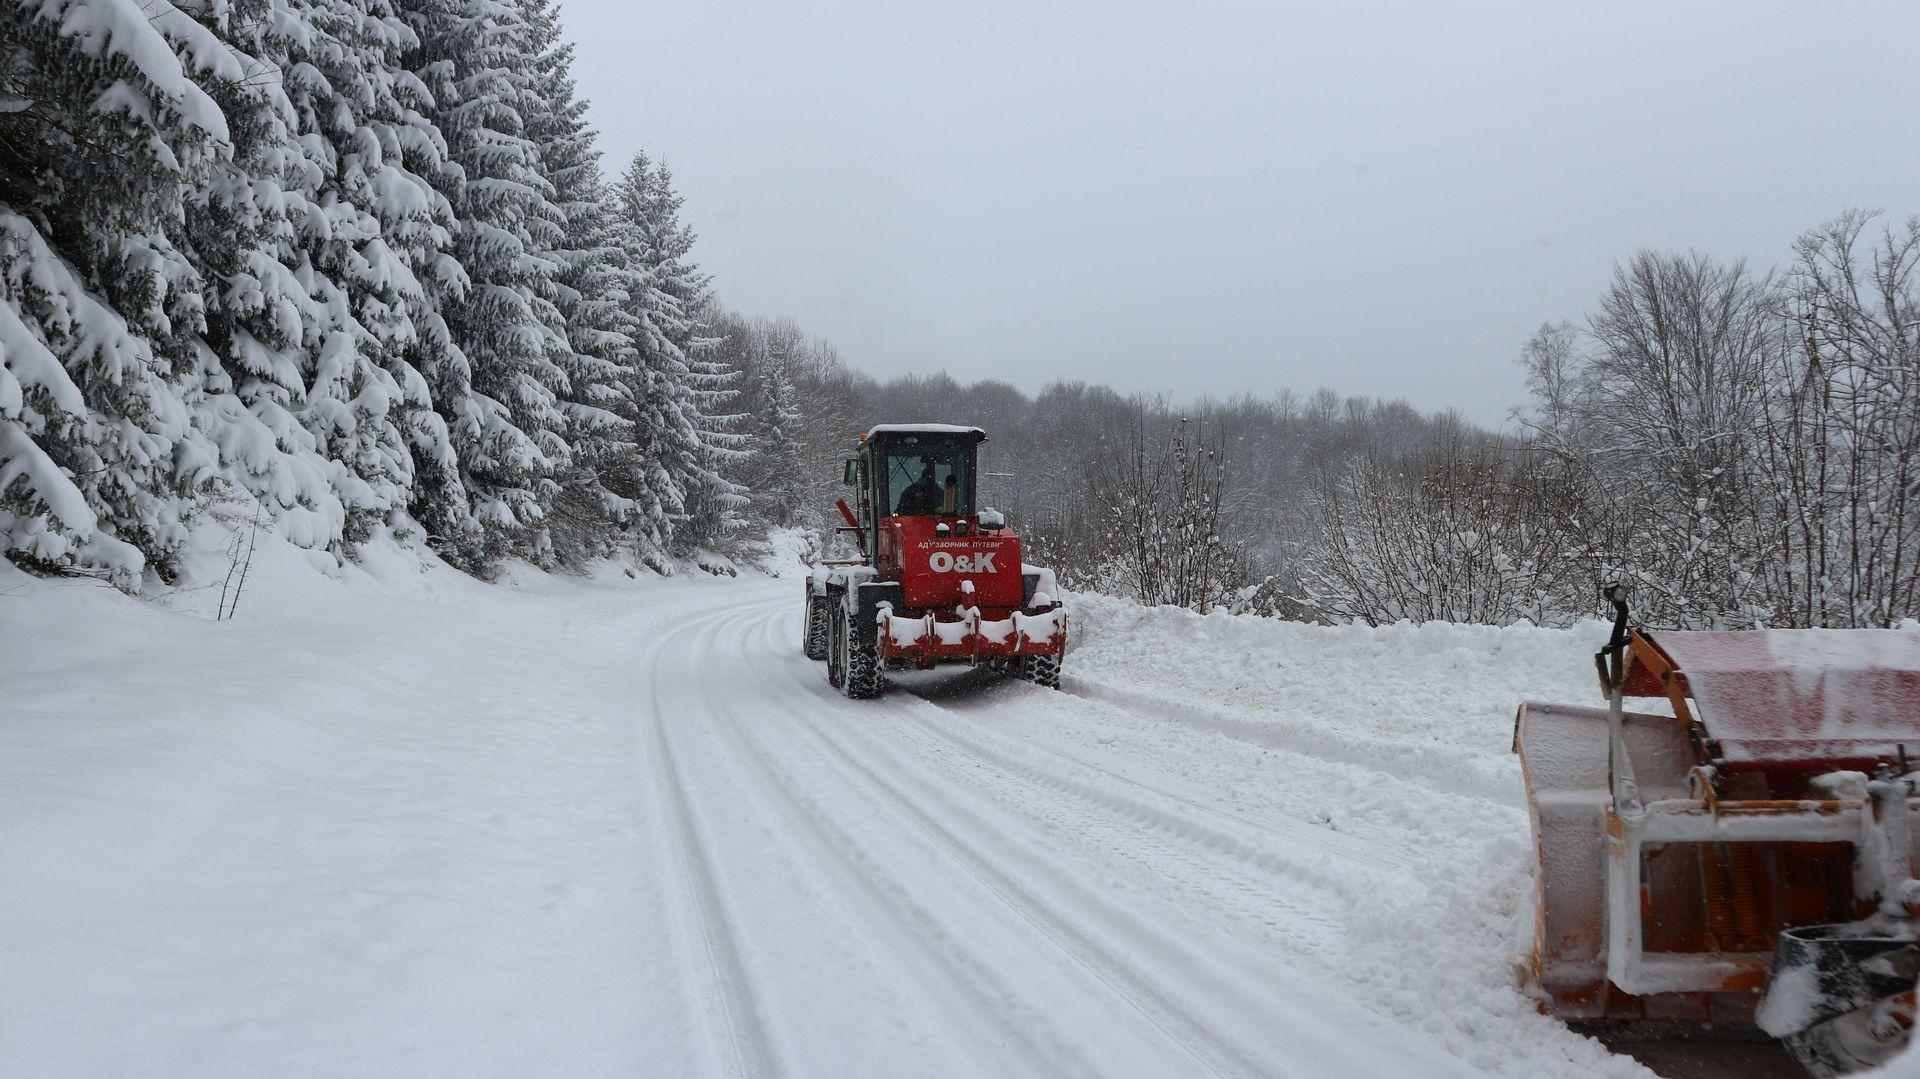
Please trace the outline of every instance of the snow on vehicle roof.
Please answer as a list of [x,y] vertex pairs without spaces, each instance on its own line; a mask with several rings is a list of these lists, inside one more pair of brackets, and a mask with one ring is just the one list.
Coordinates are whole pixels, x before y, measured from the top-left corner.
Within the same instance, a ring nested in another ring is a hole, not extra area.
[[937,423],[903,423],[901,424],[879,424],[870,429],[865,437],[871,438],[878,434],[976,434],[985,437],[985,432],[977,427]]

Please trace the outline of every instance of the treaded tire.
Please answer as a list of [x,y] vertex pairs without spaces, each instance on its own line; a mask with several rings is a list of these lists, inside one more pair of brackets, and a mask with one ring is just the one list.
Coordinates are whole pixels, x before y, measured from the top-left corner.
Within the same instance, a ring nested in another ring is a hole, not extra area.
[[859,634],[853,624],[853,613],[843,606],[837,636],[840,641],[844,670],[840,687],[849,699],[871,699],[879,695],[883,687],[883,678],[877,653],[872,646],[862,646]]
[[1832,1077],[1873,1069],[1890,1060],[1907,1046],[1908,1038],[1904,1028],[1888,1032],[1885,1036],[1874,1030],[1873,1014],[1877,1005],[1868,1005],[1785,1037],[1784,1043],[1790,1055],[1814,1077]]
[[1043,687],[1058,690],[1060,686],[1061,657],[1057,655],[1024,655],[1017,658],[1014,668],[1014,675],[1021,680],[1030,682]]
[[828,626],[828,648],[826,662],[828,684],[833,688],[841,690],[845,681],[845,619],[833,615],[833,610],[839,606],[831,592],[825,605],[829,611]]
[[824,660],[828,658],[829,640],[829,611],[825,598],[813,595],[810,587],[806,599],[803,638],[803,653],[809,660]]

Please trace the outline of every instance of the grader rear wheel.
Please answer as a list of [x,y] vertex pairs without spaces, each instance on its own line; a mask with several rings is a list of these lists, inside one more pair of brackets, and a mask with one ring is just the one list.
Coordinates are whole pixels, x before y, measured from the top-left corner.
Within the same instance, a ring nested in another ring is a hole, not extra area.
[[824,597],[814,596],[810,588],[806,598],[803,628],[803,653],[809,660],[824,660],[828,658],[829,614],[828,607]]

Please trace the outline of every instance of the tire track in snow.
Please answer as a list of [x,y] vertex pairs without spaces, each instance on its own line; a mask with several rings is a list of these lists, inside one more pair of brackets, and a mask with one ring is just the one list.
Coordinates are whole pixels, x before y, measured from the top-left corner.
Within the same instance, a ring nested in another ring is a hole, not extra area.
[[[854,782],[883,797],[935,848],[986,886],[1010,911],[1042,932],[1065,956],[1090,973],[1170,1040],[1215,1075],[1271,1075],[1276,1060],[1239,1044],[1229,1032],[1207,1022],[1159,986],[1161,980],[1089,935],[1055,910],[1102,910],[1109,921],[1120,923],[1130,943],[1146,945],[1170,968],[1203,980],[1215,994],[1243,997],[1238,1003],[1271,1014],[1270,999],[1244,1000],[1246,978],[1206,962],[1181,940],[1138,915],[1120,910],[1099,894],[1074,881],[1069,884],[1078,893],[1070,903],[1052,903],[959,834],[827,729],[850,726],[847,711],[816,705],[808,709],[818,720],[798,727],[831,755]],[[1324,1059],[1336,1059],[1346,1052],[1340,1041],[1304,1025],[1294,1033],[1303,1041],[1318,1041]],[[980,820],[975,812],[957,799],[947,798],[948,818]],[[980,821],[981,828],[993,833],[993,826]]]
[[[865,763],[849,760],[850,766],[864,769],[865,782],[888,791],[906,816],[920,810],[918,824],[942,831],[963,848],[970,842],[990,871],[997,864],[1029,888],[1026,896],[1042,911],[1059,911],[1107,942],[1108,952],[1167,991],[1230,1030],[1278,1033],[1285,1041],[1267,1066],[1308,1074],[1467,1074],[1490,1070],[1526,1074],[1496,1065],[1499,1060],[1526,1061],[1525,1067],[1555,1070],[1569,1061],[1579,1039],[1566,1039],[1565,1028],[1546,1022],[1522,1001],[1509,1001],[1506,981],[1482,983],[1475,970],[1440,981],[1453,990],[1490,995],[1486,1010],[1448,1011],[1425,1001],[1432,971],[1399,968],[1374,946],[1392,947],[1395,935],[1380,936],[1377,924],[1337,930],[1318,943],[1333,946],[1324,954],[1298,954],[1288,948],[1254,944],[1251,950],[1280,965],[1262,971],[1221,922],[1203,917],[1220,909],[1220,895],[1188,880],[1186,896],[1170,901],[1183,915],[1202,914],[1193,928],[1200,931],[1184,958],[1253,972],[1255,979],[1213,986],[1227,991],[1216,994],[1194,984],[1194,974],[1155,954],[1154,942],[1125,926],[1125,919],[1151,918],[1151,907],[1100,894],[1080,881],[1099,879],[1099,870],[1127,858],[1150,874],[1162,867],[1156,859],[1132,860],[1125,846],[1138,837],[1108,828],[1107,838],[1124,840],[1122,844],[1093,843],[1092,857],[1048,858],[1048,852],[1020,850],[1023,829],[1000,822],[1007,811],[1057,830],[1072,841],[1091,831],[1075,824],[1086,819],[1055,814],[1015,788],[1047,788],[1048,763],[1029,760],[1025,784],[1009,784],[1005,763],[974,754],[969,764],[955,763],[954,753],[927,752],[944,718],[960,719],[953,710],[931,701],[918,701],[906,713],[877,707],[863,715],[843,709],[814,709],[805,729],[819,739],[831,741],[848,757],[860,745]],[[1274,749],[1300,761],[1309,783],[1328,780],[1394,787],[1419,808],[1408,822],[1415,837],[1427,831],[1420,814],[1446,803],[1453,811],[1511,812],[1505,801],[1468,786],[1466,802],[1437,788],[1429,776],[1405,776],[1371,763],[1349,761],[1213,730],[1229,741],[1260,750]],[[1409,857],[1397,885],[1396,905],[1417,916],[1418,900],[1408,901],[1407,888],[1426,889],[1421,882],[1435,860]],[[994,733],[997,743],[1021,752],[1030,747],[1067,762],[1073,757],[1020,737],[1021,730],[1004,730],[968,719],[970,730]],[[1141,693],[1134,709],[1112,706],[1110,715],[1148,724],[1168,725],[1167,710]],[[1349,1000],[1375,1023],[1344,1021],[1322,1002],[1329,996]],[[1416,961],[1446,963],[1456,958],[1443,949],[1415,949]],[[991,796],[996,785],[1004,792],[997,812],[982,816],[980,795]],[[1205,791],[1184,798],[1168,793],[1171,799],[1208,809]],[[1263,996],[1265,1006],[1245,1006],[1246,986]],[[769,643],[778,638],[781,623],[771,620],[764,629]],[[1206,732],[1210,724],[1176,722],[1172,725]],[[1620,1062],[1595,1059],[1596,1074],[1608,1073],[1606,1065]],[[1503,1056],[1500,1041],[1521,1038],[1526,1047],[1507,1045]],[[1030,702],[1021,699],[1012,709],[1014,719]],[[1104,702],[1081,697],[1087,706],[1099,710]],[[1109,808],[1126,825],[1126,811]],[[1276,834],[1271,841],[1284,844],[1291,838]],[[1432,1057],[1420,1047],[1429,1045],[1440,1054]],[[1353,960],[1365,960],[1359,968],[1346,969]],[[1181,916],[1166,924],[1178,926],[1187,920]],[[1188,844],[1204,851],[1205,842]],[[1268,830],[1248,824],[1258,834]]]
[[[1242,867],[1278,877],[1281,884],[1307,883],[1342,904],[1366,902],[1377,887],[1404,887],[1404,877],[1380,873],[1378,867],[1383,861],[1396,865],[1406,861],[1401,852],[1388,850],[1304,825],[1289,831],[1250,823],[1235,815],[1163,792],[1148,784],[1088,763],[1072,755],[1031,742],[1018,742],[1020,747],[1037,749],[1053,758],[1112,779],[1130,788],[1150,793],[1151,799],[1102,788],[1084,779],[1021,761],[1013,752],[996,749],[979,740],[944,728],[917,711],[930,708],[946,719],[961,720],[960,714],[914,694],[916,708],[892,708],[890,712],[915,724],[919,730],[1000,771],[1017,775],[1057,796],[1069,797],[1115,820],[1121,830],[1133,833],[1149,830],[1167,832],[1197,848],[1214,852]],[[1279,843],[1312,845],[1317,852],[1340,859],[1376,880],[1359,884],[1346,875],[1329,873],[1303,859],[1288,856],[1280,846],[1247,838],[1248,830]],[[1207,824],[1167,807],[1171,804],[1214,818],[1220,825]],[[1318,919],[1319,912],[1305,910],[1288,897],[1279,896],[1280,902],[1304,916]],[[1015,797],[1007,800],[1013,807],[1031,814],[1031,800]],[[769,639],[780,630],[778,620],[768,621]],[[1076,835],[1104,832],[1112,829],[1076,829]]]
[[[879,801],[895,809],[929,847],[981,885],[1008,910],[1039,933],[1066,958],[1087,973],[1211,1075],[1227,1077],[1271,1075],[1271,1064],[1224,1041],[1218,1034],[1203,1027],[1193,1015],[1112,954],[1048,909],[1046,904],[941,823],[901,791],[812,724],[802,722],[793,727],[814,741],[840,772]],[[824,723],[842,724],[861,718],[859,712],[888,708],[884,701],[846,702],[860,707],[852,710],[830,706],[808,692],[795,698]],[[778,609],[764,622],[764,644],[778,649],[785,620]],[[738,642],[743,657],[749,644]],[[804,669],[818,673],[816,664]]]
[[[1256,847],[1221,847],[1217,838],[1168,825],[1163,814],[1132,812],[1097,799],[1088,799],[1042,772],[1005,765],[992,755],[972,754],[960,745],[949,748],[978,762],[963,773],[954,769],[954,781],[985,795],[1007,812],[1032,819],[1087,852],[1097,865],[1131,865],[1142,880],[1166,897],[1177,909],[1226,915],[1273,944],[1272,953],[1307,960],[1321,974],[1337,973],[1341,956],[1333,953],[1346,932],[1340,915],[1367,899],[1367,891],[1298,859],[1275,857],[1262,860]],[[1380,887],[1405,886],[1405,879],[1378,882]],[[906,757],[888,744],[879,755]],[[926,757],[940,758],[942,751],[936,746]]]
[[[726,691],[732,687],[710,679],[702,682],[720,734],[762,805],[781,812],[769,818],[795,821],[805,834],[795,836],[817,856],[806,863],[837,878],[835,890],[866,918],[865,925],[884,926],[887,938],[897,949],[917,953],[919,973],[937,971],[941,985],[927,985],[944,1001],[943,1016],[961,1020],[972,1037],[962,1048],[989,1046],[1002,1039],[1015,1042],[1023,1061],[1001,1061],[981,1074],[1093,1074],[1085,1062],[1072,1060],[1066,1047],[1053,1038],[1037,1038],[1031,1024],[1011,1022],[1005,1002],[1019,999],[1015,987],[1004,982],[984,963],[962,963],[955,958],[967,952],[964,942],[941,930],[937,913],[914,898],[895,870],[865,854],[858,839],[834,821],[826,806],[809,792],[810,784],[776,762],[782,758],[747,733],[752,726]],[[735,638],[743,664],[757,661],[743,648],[748,635],[741,631]],[[765,622],[758,610],[735,622]]]
[[[1355,1029],[1330,1031],[1318,1014],[1296,1014],[1293,1005],[1337,995],[1378,1025],[1381,1039],[1397,1044],[1402,1017],[1370,1000],[1383,987],[1352,977],[1347,968],[1348,929],[1333,916],[1376,896],[1334,874],[1313,874],[1320,903],[1300,905],[1301,862],[1282,857],[1267,865],[1260,846],[1216,831],[1168,827],[1163,811],[1076,787],[1076,783],[983,748],[959,744],[919,711],[955,718],[951,711],[914,697],[863,718],[891,722],[848,722],[858,714],[816,706],[803,730],[831,747],[857,780],[886,793],[895,806],[949,855],[975,871],[1015,913],[1047,928],[1057,946],[1091,970],[1171,1038],[1208,1062],[1208,1046],[1217,1052],[1240,1030],[1281,1027],[1289,1040],[1286,1056],[1237,1048],[1216,1073],[1271,1074],[1279,1061],[1303,1054],[1314,1061],[1308,1073],[1369,1074],[1378,1070],[1367,1049],[1348,1044]],[[1226,914],[1268,944],[1256,953],[1284,960],[1280,969],[1262,965],[1211,926],[1207,936],[1225,948],[1203,951],[1164,929],[1143,909],[1116,905],[1108,895],[1086,887],[1070,868],[1048,861],[1025,879],[941,821],[970,822],[973,835],[1000,836],[1007,830],[982,818],[972,805],[977,792],[1017,818],[1030,819],[1090,851],[1093,865],[1133,864],[1144,879],[1169,884],[1181,894],[1168,901],[1180,910]],[[1197,1012],[1163,988],[1181,978],[1192,980],[1202,965],[1211,967],[1196,998],[1207,1003]],[[1106,926],[1105,935],[1129,943],[1124,956],[1053,912],[1072,911],[1078,922]],[[1376,886],[1407,889],[1410,878],[1386,874]],[[933,761],[950,762],[956,752],[973,763],[963,768],[945,762],[937,779]],[[1432,1062],[1430,1074],[1460,1070]],[[770,642],[778,632],[777,621],[765,629]]]
[[[1188,865],[1195,881],[1212,880],[1225,890],[1262,896],[1267,907],[1278,906],[1305,920],[1330,926],[1328,908],[1367,903],[1380,887],[1406,888],[1406,876],[1380,872],[1381,854],[1358,843],[1302,824],[1299,834],[1279,835],[1198,803],[1158,796],[1183,807],[1239,826],[1236,830],[1199,821],[1148,799],[1102,788],[1088,781],[1022,761],[1016,755],[944,728],[918,712],[929,708],[944,718],[959,720],[959,714],[916,696],[910,707],[890,707],[886,713],[913,723],[918,731],[987,766],[987,772],[1017,777],[1045,793],[1037,800],[1003,782],[998,803],[1016,814],[1037,818],[1076,837],[1126,835],[1126,848],[1102,847],[1097,853],[1139,861],[1145,847],[1163,856],[1157,864]],[[1344,860],[1345,873],[1332,873],[1306,859],[1290,855],[1280,843],[1299,843],[1302,839],[1319,853]],[[1304,907],[1293,889],[1303,883],[1317,890],[1329,901]],[[1089,768],[1135,789],[1159,793],[1150,787],[1104,769]],[[1065,754],[1035,746],[1054,759],[1075,765],[1083,763]],[[1057,808],[1053,814],[1036,814],[1036,800]],[[1255,841],[1235,831],[1252,831],[1274,842]],[[1354,881],[1356,871],[1371,879]]]
[[[1273,842],[1307,846],[1342,860],[1370,866],[1404,866],[1411,861],[1409,850],[1375,839],[1328,831],[1324,826],[1311,824],[1299,818],[1247,812],[1209,804],[1201,800],[1219,792],[1160,770],[1156,781],[1103,763],[1062,739],[1051,737],[1013,738],[1005,731],[974,718],[974,708],[955,707],[943,695],[923,694],[914,687],[901,687],[945,715],[990,738],[1046,755],[1088,774],[1097,776],[1140,794],[1130,797],[1109,790],[1101,796],[1127,800],[1143,807],[1176,806],[1213,821],[1220,828]],[[1067,695],[1061,699],[1093,710],[1100,707],[1091,698]]]
[[[1141,792],[1140,798],[1086,787],[1089,796],[1121,802],[1156,821],[1163,811],[1155,806],[1172,805],[1218,821],[1226,829],[1255,834],[1284,844],[1311,847],[1324,853],[1366,867],[1410,865],[1416,852],[1405,846],[1390,845],[1378,837],[1363,837],[1337,832],[1291,817],[1252,815],[1199,801],[1211,792],[1162,773],[1166,786],[1107,766],[1053,739],[1014,739],[970,716],[971,708],[952,706],[950,687],[930,692],[927,687],[895,683],[891,690],[909,694],[938,712],[1024,749],[1038,751]],[[1150,726],[1166,726],[1168,710],[1207,715],[1205,707],[1188,702],[1161,703],[1149,694],[1120,690],[1109,691],[1081,675],[1078,687],[1068,685],[1068,692],[1054,699],[1110,716],[1123,715]],[[1340,755],[1317,755],[1261,735],[1262,724],[1240,718],[1234,722],[1254,732],[1244,738],[1209,722],[1173,723],[1179,728],[1208,732],[1263,752],[1276,752],[1320,766],[1356,769],[1402,782],[1402,775]],[[971,688],[987,692],[1025,688],[1015,686],[997,687],[983,679]],[[778,621],[768,622],[769,638],[780,633]],[[1046,772],[1002,761],[1039,777]],[[1437,792],[1435,785],[1414,780],[1416,784]],[[1491,800],[1507,805],[1505,797]]]
[[[1111,953],[1053,914],[1028,891],[913,804],[897,790],[850,757],[841,754],[842,768],[867,790],[883,792],[907,822],[950,862],[957,865],[992,893],[1008,909],[1039,932],[1070,960],[1079,965],[1213,1076],[1259,1076],[1267,1072],[1266,1063],[1203,1028],[1194,1016],[1116,959]],[[819,743],[838,756],[842,750],[823,739]]]
[[650,672],[654,758],[653,785],[660,794],[661,811],[678,868],[681,918],[701,945],[711,975],[714,999],[738,1075],[752,1079],[786,1073],[769,1038],[756,996],[741,958],[735,931],[717,886],[715,871],[703,841],[668,732],[669,714],[661,689],[664,657],[670,646],[699,626],[715,627],[737,611],[737,606],[698,617],[661,636],[649,650],[645,662]]
[[[991,746],[985,740],[962,734],[921,714],[915,709],[899,713],[920,730],[970,756],[1141,828],[1167,832],[1253,869],[1279,875],[1293,883],[1303,882],[1350,902],[1364,902],[1373,886],[1401,882],[1377,871],[1381,862],[1404,863],[1398,852],[1374,850],[1363,844],[1307,825],[1285,832],[1244,822],[1233,814],[1167,795],[1148,784],[1090,764],[1070,754],[1025,741],[1018,745],[1039,749],[1056,760],[1156,795],[1158,800],[1104,788],[1088,780],[1021,760],[1016,753]],[[1291,856],[1276,843],[1311,846],[1316,853],[1341,860],[1348,867],[1345,874],[1330,873],[1300,857]],[[953,711],[925,701],[944,718],[972,723]],[[1355,871],[1380,879],[1374,882],[1356,882],[1350,874]],[[1248,830],[1259,833],[1275,842],[1263,843],[1247,837]],[[1201,815],[1216,819],[1218,824],[1193,818]],[[1191,810],[1193,815],[1180,812],[1169,805]]]

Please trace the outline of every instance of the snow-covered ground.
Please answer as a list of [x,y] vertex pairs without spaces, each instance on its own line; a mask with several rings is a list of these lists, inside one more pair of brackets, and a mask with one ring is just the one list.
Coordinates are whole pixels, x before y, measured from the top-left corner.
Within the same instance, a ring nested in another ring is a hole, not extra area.
[[913,675],[876,702],[846,702],[798,652],[798,577],[556,578],[529,572],[496,586],[387,557],[334,583],[271,545],[235,622],[209,621],[210,598],[139,604],[88,582],[36,580],[0,568],[0,1075],[1591,1076],[1647,1073],[1538,1014],[1517,983],[1530,923],[1529,838],[1509,736],[1519,698],[1587,699],[1596,626],[1576,631],[1455,627],[1317,628],[1079,598],[1065,693],[957,674]]

